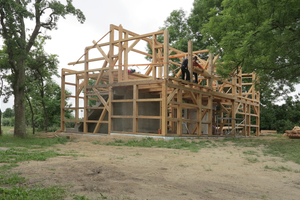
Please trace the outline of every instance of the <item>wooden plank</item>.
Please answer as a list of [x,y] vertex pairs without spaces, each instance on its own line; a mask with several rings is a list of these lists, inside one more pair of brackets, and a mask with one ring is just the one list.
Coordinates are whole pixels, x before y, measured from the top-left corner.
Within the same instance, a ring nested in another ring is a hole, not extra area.
[[178,89],[177,87],[176,89],[171,92],[167,98],[167,104],[169,104],[171,100],[172,100],[175,95],[176,93],[177,95]]
[[88,93],[87,87],[89,79],[88,74],[89,66],[89,62],[87,61],[89,58],[89,51],[85,50],[85,64],[84,81],[83,79],[84,85],[84,109],[85,107],[84,112],[84,117],[83,128],[83,132],[88,132],[88,123],[87,125],[88,117],[88,109],[87,111],[88,104],[88,100],[87,91]]
[[97,133],[105,116],[107,112],[107,109],[104,109],[101,114],[98,121],[96,126],[93,132],[93,133]]
[[104,99],[99,93],[97,89],[93,88],[93,89],[95,92],[97,96],[107,110],[109,110],[107,103]]
[[169,57],[168,59],[169,51],[169,33],[167,29],[164,32],[164,64],[165,62],[164,67],[164,79],[168,79],[169,69]]
[[182,90],[180,89],[178,89],[177,98],[177,104],[178,102],[177,111],[177,117],[179,121],[177,123],[177,135],[180,136],[182,135]]
[[161,111],[162,111],[161,118],[162,123],[161,132],[163,136],[166,136],[167,134],[168,129],[167,128],[167,119],[168,115],[167,98],[167,93],[168,85],[166,79],[165,81],[162,85],[162,94]]
[[192,56],[193,56],[192,52],[193,48],[193,44],[191,40],[189,40],[188,43],[188,69],[190,73],[190,82],[193,82],[193,70],[194,72],[193,68],[193,64],[192,61],[193,63]]
[[138,105],[137,101],[138,97],[138,87],[137,85],[133,85],[133,131],[131,132],[135,133],[138,132],[138,117],[137,119],[138,113]]

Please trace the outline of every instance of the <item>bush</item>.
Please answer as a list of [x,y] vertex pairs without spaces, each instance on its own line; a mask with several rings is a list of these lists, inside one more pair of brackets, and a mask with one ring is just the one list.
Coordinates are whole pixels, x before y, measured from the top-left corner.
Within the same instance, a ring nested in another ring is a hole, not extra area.
[[[2,126],[14,126],[14,117],[10,117],[12,118],[2,118],[1,123],[2,121]],[[12,122],[13,120],[13,124]]]
[[295,124],[289,120],[286,120],[282,119],[277,121],[276,120],[275,129],[276,129],[278,133],[284,133],[286,129],[287,130],[292,130],[294,128]]

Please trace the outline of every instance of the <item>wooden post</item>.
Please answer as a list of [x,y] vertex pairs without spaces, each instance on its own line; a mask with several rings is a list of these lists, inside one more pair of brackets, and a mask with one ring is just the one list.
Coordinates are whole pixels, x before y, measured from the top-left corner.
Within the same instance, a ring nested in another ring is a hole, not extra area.
[[65,106],[65,73],[63,69],[61,71],[61,130],[64,131],[65,129],[65,108],[64,110]]
[[[122,42],[119,42],[119,48],[118,59],[119,63],[118,61],[119,65],[118,70],[118,82],[121,82],[122,80],[122,54],[123,50],[122,46]],[[119,40],[122,40],[123,36],[123,29],[121,24],[119,27]]]
[[233,130],[231,133],[231,135],[235,136],[236,131],[234,130],[235,128],[236,122],[236,118],[235,120],[236,116],[236,111],[235,113],[236,108],[235,104],[235,100],[232,100],[232,104],[231,109],[232,116],[230,117],[232,117],[231,124],[231,130]]
[[[152,40],[152,63],[157,63],[157,57],[156,42],[156,36],[155,34],[151,37],[153,37]],[[152,79],[155,80],[156,78],[156,70],[157,72],[156,67],[155,65],[150,66],[152,67]]]
[[202,119],[201,115],[202,111],[202,93],[198,94],[197,95],[197,101],[198,105],[197,112],[197,125],[196,123],[197,129],[197,136],[200,136],[202,133]]
[[208,136],[212,136],[212,130],[213,132],[212,128],[213,114],[212,115],[213,109],[213,96],[211,95],[209,96],[208,97],[208,104],[207,106],[209,107],[208,114],[208,123],[209,121],[208,126]]
[[109,50],[110,48],[109,53],[110,53],[109,58],[109,82],[110,84],[114,82],[113,77],[113,71],[112,71],[114,67],[113,64],[113,58],[112,58],[114,54],[114,47],[113,43],[114,39],[114,29],[113,25],[110,25],[110,35]]
[[193,66],[192,59],[193,53],[192,55],[193,51],[193,44],[191,40],[188,42],[188,69],[190,73],[190,82],[193,82]]
[[112,103],[113,97],[113,91],[111,86],[108,88],[109,92],[109,96],[107,104],[108,102],[108,109],[109,107],[108,112],[108,134],[110,135],[112,131],[113,123],[111,116],[113,115],[113,107]]
[[[213,54],[211,53],[209,53],[209,57],[208,59],[209,65],[209,69],[208,71],[210,75],[213,75],[214,70],[213,63]],[[208,86],[211,90],[212,92],[213,88],[213,79],[210,77],[208,80]]]
[[87,70],[89,70],[89,61],[88,63],[89,55],[89,50],[87,49],[85,49],[85,64],[84,81],[84,119],[83,128],[83,132],[86,133],[88,132],[88,122],[87,124],[88,118],[88,98],[87,94],[88,90],[87,88],[89,80],[89,75]]
[[[128,80],[128,63],[129,65],[128,60],[128,55],[129,51],[128,46],[128,41],[126,41],[124,45],[125,50],[124,53],[124,80]],[[127,39],[129,35],[127,31],[125,33],[125,38]]]
[[75,123],[75,127],[78,123],[77,120],[79,120],[79,108],[78,110],[79,104],[79,96],[81,91],[78,91],[79,87],[79,79],[77,74],[75,74],[76,83],[75,90],[75,108],[76,106],[75,113],[75,118],[76,122]]
[[168,79],[169,69],[169,33],[167,29],[164,32],[164,64],[165,62],[164,67],[164,79]]
[[135,83],[133,86],[133,133],[137,133],[138,131],[138,105],[137,101],[138,97],[138,87]]
[[178,105],[177,106],[177,117],[178,119],[177,124],[177,135],[180,136],[182,135],[182,89],[178,89],[177,98]]
[[162,120],[161,131],[163,136],[166,136],[167,134],[168,129],[167,128],[168,109],[167,100],[167,90],[168,86],[167,81],[166,79],[162,84],[162,104],[161,108],[162,110],[162,115],[161,115],[162,117],[161,122]]

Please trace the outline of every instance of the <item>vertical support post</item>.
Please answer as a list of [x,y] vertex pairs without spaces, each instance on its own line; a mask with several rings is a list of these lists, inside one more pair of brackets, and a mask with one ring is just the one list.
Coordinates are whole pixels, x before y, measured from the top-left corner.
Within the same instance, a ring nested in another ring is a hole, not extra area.
[[202,93],[198,93],[200,94],[197,94],[197,105],[198,103],[197,112],[197,122],[196,127],[197,125],[197,136],[200,136],[202,133],[202,119],[201,115],[202,111]]
[[164,64],[165,62],[164,67],[164,79],[168,80],[166,79],[168,79],[169,69],[169,33],[167,29],[164,32]]
[[178,118],[177,125],[177,135],[180,136],[182,135],[182,89],[178,89],[177,98],[178,105],[177,106],[177,120]]
[[257,109],[256,124],[256,136],[259,136],[260,126],[260,107],[258,104]]
[[236,122],[236,118],[235,120],[236,116],[236,111],[235,113],[236,109],[235,100],[232,100],[232,104],[231,109],[232,116],[230,117],[232,117],[231,124],[231,130],[233,130],[231,133],[231,135],[235,136],[236,134],[235,135],[236,131],[235,128]]
[[208,105],[207,105],[209,108],[207,115],[208,113],[208,136],[212,136],[212,124],[213,118],[212,120],[213,116],[213,112],[212,114],[213,110],[213,96],[211,95],[209,96],[208,97]]
[[135,83],[133,86],[133,133],[137,133],[138,131],[138,104],[137,100],[138,98],[138,87]]
[[188,69],[190,73],[190,82],[193,82],[193,66],[192,59],[193,53],[192,55],[193,49],[193,44],[191,40],[189,40],[188,43]]
[[168,128],[167,130],[167,125],[168,119],[167,121],[168,116],[168,112],[167,97],[167,91],[168,85],[167,80],[163,80],[165,81],[162,84],[162,103],[161,108],[162,112],[161,115],[162,117],[161,122],[162,120],[161,125],[162,123],[161,127],[161,131],[163,136],[166,136],[167,134]]
[[252,84],[253,82],[252,87],[253,85],[252,94],[252,99],[255,100],[256,99],[255,96],[255,83],[254,85],[255,81],[255,74],[256,73],[252,72]]
[[62,68],[61,75],[61,130],[64,131],[65,129],[65,73],[63,69]]
[[[121,82],[122,80],[122,52],[123,54],[122,42],[119,42],[119,43],[118,47],[119,45],[118,61],[119,65],[118,70],[118,82]],[[121,41],[123,37],[123,28],[121,24],[119,27],[119,40]]]
[[208,71],[211,76],[208,80],[208,86],[212,92],[213,88],[213,81],[212,77],[214,69],[213,64],[213,54],[211,53],[209,53],[209,57],[208,59],[209,65],[208,63],[209,69]]
[[239,92],[239,96],[242,96],[242,69],[243,68],[239,67],[239,73],[237,74],[239,74],[238,78],[239,82],[238,80],[239,87],[239,91],[237,92]]
[[79,85],[79,79],[78,74],[75,74],[76,83],[75,90],[75,108],[76,106],[75,113],[75,118],[76,122],[75,123],[75,127],[78,123],[77,120],[79,120],[79,99],[80,91],[78,91]]
[[87,124],[88,118],[88,99],[87,92],[88,92],[87,88],[89,79],[88,74],[89,65],[88,61],[89,57],[89,49],[85,49],[85,64],[84,81],[84,119],[83,128],[83,132],[86,133],[88,132],[88,122]]
[[[157,63],[157,57],[156,42],[156,36],[155,34],[151,37],[153,37],[152,40],[152,63]],[[152,79],[155,80],[156,78],[156,66],[154,65],[150,66],[152,67]]]
[[112,42],[114,41],[114,29],[113,25],[110,25],[110,37],[109,50],[110,48],[109,53],[110,53],[109,58],[109,82],[110,84],[114,82],[113,75],[113,71],[112,71],[114,67],[113,64],[113,63],[114,47]]
[[250,136],[251,132],[251,111],[249,103],[247,106],[247,120],[246,118],[247,124],[247,136]]
[[[124,44],[125,51],[124,52],[124,80],[128,80],[128,52],[129,54],[128,47],[128,42],[127,40]],[[125,37],[127,39],[129,35],[127,31],[126,30]]]
[[108,134],[110,135],[112,131],[113,123],[111,116],[113,115],[113,107],[112,103],[113,97],[113,91],[111,86],[108,88],[109,92],[109,96],[107,104],[108,102]]

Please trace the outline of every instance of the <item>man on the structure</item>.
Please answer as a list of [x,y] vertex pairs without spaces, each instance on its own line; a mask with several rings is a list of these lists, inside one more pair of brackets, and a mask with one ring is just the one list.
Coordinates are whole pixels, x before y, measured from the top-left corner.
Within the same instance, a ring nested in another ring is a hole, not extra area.
[[[182,75],[182,79],[185,80],[185,73],[186,75],[186,80],[189,81],[190,79],[190,73],[188,69],[188,59],[185,59],[182,63],[181,67]],[[198,68],[203,69],[203,67],[197,63],[197,56],[194,56],[193,59],[193,66],[196,67],[200,67]],[[198,77],[197,73],[193,73],[194,77],[195,75],[195,81],[193,82],[198,83]]]

